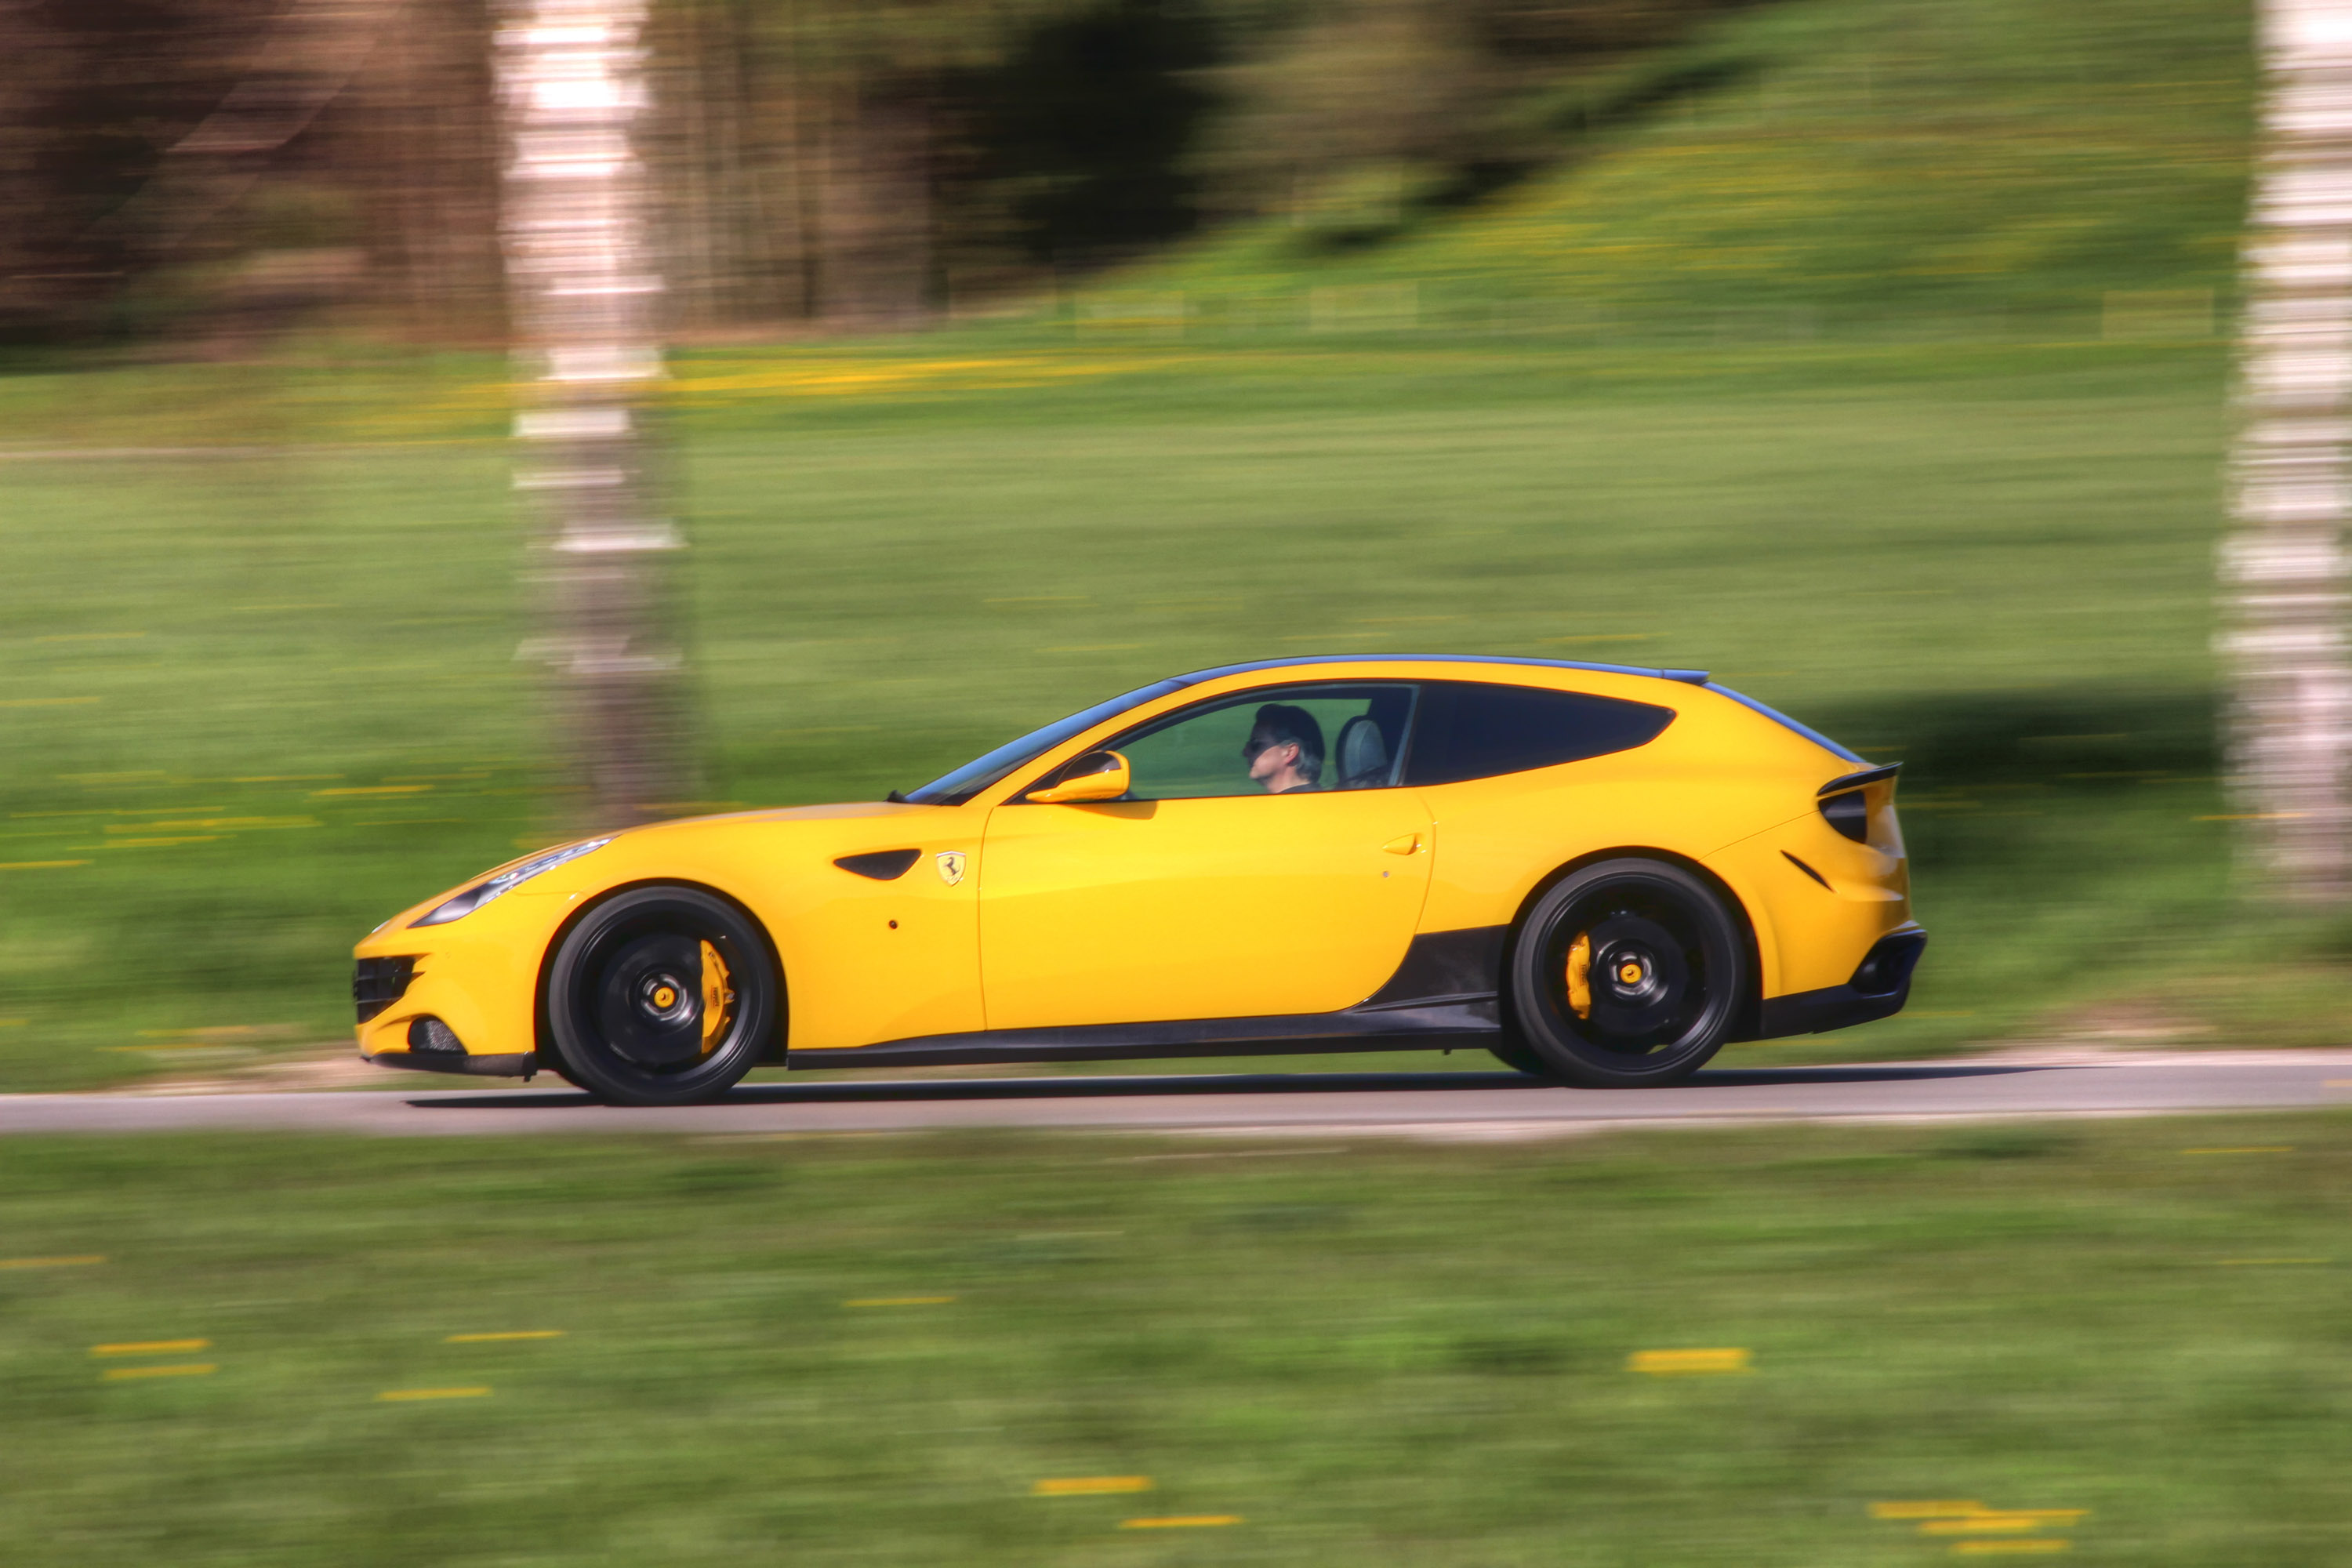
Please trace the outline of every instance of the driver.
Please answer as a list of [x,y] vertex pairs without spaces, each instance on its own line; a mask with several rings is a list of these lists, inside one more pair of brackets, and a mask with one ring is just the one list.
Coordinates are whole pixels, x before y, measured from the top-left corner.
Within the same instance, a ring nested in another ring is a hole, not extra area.
[[1252,780],[1263,785],[1272,795],[1316,789],[1325,760],[1325,742],[1318,720],[1301,707],[1271,702],[1258,709],[1250,737],[1241,750]]

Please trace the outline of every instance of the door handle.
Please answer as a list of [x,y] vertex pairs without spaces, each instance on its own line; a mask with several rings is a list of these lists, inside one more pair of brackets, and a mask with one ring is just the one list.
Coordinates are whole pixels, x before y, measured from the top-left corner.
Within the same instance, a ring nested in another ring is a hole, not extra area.
[[1417,833],[1409,833],[1392,839],[1382,846],[1384,851],[1394,855],[1406,856],[1419,852],[1422,847],[1421,836]]

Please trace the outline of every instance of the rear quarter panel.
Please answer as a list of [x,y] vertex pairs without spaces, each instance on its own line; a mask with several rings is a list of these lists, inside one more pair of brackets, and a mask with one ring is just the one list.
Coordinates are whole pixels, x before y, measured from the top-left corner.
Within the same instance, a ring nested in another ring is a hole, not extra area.
[[1895,784],[1890,780],[1868,787],[1873,803],[1869,842],[1857,843],[1839,834],[1815,808],[1723,847],[1706,858],[1706,866],[1727,882],[1747,889],[1761,946],[1767,926],[1779,960],[1765,974],[1767,997],[1843,985],[1876,941],[1910,920],[1908,868],[1893,805]]
[[1801,817],[1818,818],[1811,803],[1819,784],[1853,765],[1763,716],[1703,689],[1629,679],[1558,681],[1566,689],[1675,707],[1677,717],[1658,739],[1635,750],[1526,773],[1423,788],[1434,823],[1435,864],[1422,929],[1438,931],[1509,924],[1562,867],[1612,854],[1661,854],[1705,867],[1739,900],[1755,931],[1764,995],[1783,992],[1789,942],[1778,908],[1789,893],[1764,861],[1747,856],[1718,863],[1718,851]]

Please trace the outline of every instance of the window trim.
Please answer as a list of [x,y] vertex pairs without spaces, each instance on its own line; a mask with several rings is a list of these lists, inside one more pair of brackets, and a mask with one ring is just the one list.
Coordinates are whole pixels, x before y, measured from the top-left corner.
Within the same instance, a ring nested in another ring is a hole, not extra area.
[[[1099,741],[1086,744],[1013,792],[1001,805],[1039,805],[1025,798],[1030,793],[1055,782],[1056,775],[1078,758],[1099,752],[1118,750],[1123,744],[1221,708],[1281,700],[1276,694],[1346,689],[1403,689],[1409,700],[1402,740],[1391,763],[1393,783],[1363,789],[1344,791],[1318,789],[1293,792],[1302,797],[1338,794],[1365,794],[1409,787],[1403,783],[1424,706],[1425,679],[1389,679],[1358,676],[1257,687],[1226,692],[1154,715]],[[1112,801],[1089,804],[1154,804],[1163,800],[1286,798],[1279,795],[1253,795],[1237,792],[1228,795],[1139,797],[1129,794]]]

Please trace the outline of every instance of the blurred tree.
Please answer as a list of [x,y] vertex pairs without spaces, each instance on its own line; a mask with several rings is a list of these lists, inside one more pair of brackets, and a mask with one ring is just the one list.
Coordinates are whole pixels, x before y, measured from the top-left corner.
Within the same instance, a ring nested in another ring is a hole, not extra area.
[[[1579,132],[1613,117],[1619,104],[1563,89],[1637,52],[1670,43],[1701,19],[1747,0],[1300,0],[1297,6],[1251,11],[1253,40],[1215,79],[1230,100],[1201,156],[1221,211],[1286,212],[1312,236],[1338,243],[1362,243],[1391,234],[1413,211],[1473,199],[1561,154]],[[1643,103],[1678,89],[1675,80],[1631,87],[1630,97]],[[1696,76],[1679,87],[1714,86],[1713,77]]]
[[651,303],[662,285],[646,217],[648,170],[635,143],[649,106],[641,65],[646,0],[504,0],[496,36],[506,150],[501,228],[506,241],[518,383],[526,390],[516,419],[517,485],[542,500],[545,559],[534,576],[549,589],[550,635],[537,645],[556,672],[558,730],[583,809],[574,830],[608,830],[677,813],[696,771],[694,733],[662,562],[683,542],[656,504],[637,405],[661,365]]
[[663,182],[664,227],[684,238],[676,261],[678,319],[689,328],[714,327],[779,312],[868,326],[908,325],[943,300],[950,256],[966,238],[948,227],[960,217],[971,233],[972,202],[950,189],[994,176],[977,169],[965,150],[973,97],[1021,55],[1033,31],[1087,13],[1093,0],[673,0],[657,13],[653,37],[660,70],[677,80],[657,95],[670,107],[656,131],[653,157],[681,178]]
[[401,0],[399,21],[380,41],[371,60],[320,129],[316,176],[349,193],[356,212],[354,239],[366,246],[370,285],[362,296],[373,319],[408,335],[439,341],[497,342],[505,330],[505,299],[497,227],[499,163],[492,86],[490,0]]
[[[369,290],[388,300],[412,286],[419,322],[446,331],[452,298],[467,295],[472,332],[481,332],[497,276],[491,237],[487,33],[480,0],[37,0],[0,11],[0,44],[10,48],[13,67],[0,89],[0,336],[66,341],[203,331],[217,348]],[[461,289],[446,261],[451,236],[472,268]]]
[[[1226,212],[1292,211],[1324,238],[1376,239],[1421,207],[1476,195],[1560,153],[1591,107],[1558,85],[1665,39],[1730,0],[649,0],[645,36],[656,113],[637,131],[654,224],[667,249],[667,326],[691,333],[768,331],[794,321],[902,326],[960,299],[1035,287],[1055,271],[1120,259]],[[228,348],[331,304],[362,323],[437,340],[495,341],[505,324],[495,216],[499,160],[489,76],[490,0],[19,0],[0,11],[12,68],[0,82],[0,335],[64,339],[193,332]]]
[[2343,535],[2352,496],[2352,0],[2264,0],[2261,34],[2266,78],[2260,160],[2245,262],[2248,300],[2242,331],[2240,402],[2242,418],[2231,467],[2232,531],[2222,547],[2224,651],[2235,668],[2230,768],[2261,868],[2274,889],[2300,901],[2341,902],[2352,895],[2352,668],[2342,626],[2352,582]]
[[159,204],[137,202],[162,174],[173,151],[235,87],[242,57],[256,45],[269,17],[261,0],[33,0],[0,10],[0,43],[10,65],[0,76],[0,208],[9,218],[0,230],[0,331],[14,338],[87,338],[136,328],[141,281],[163,249],[171,216]]
[[1339,0],[1318,9],[1279,40],[1223,73],[1237,109],[1218,129],[1210,158],[1230,202],[1248,207],[1301,210],[1325,194],[1318,189],[1346,178],[1356,187],[1339,197],[1350,209],[1368,205],[1386,222],[1394,222],[1395,182],[1410,168],[1442,166],[1466,157],[1477,141],[1480,97],[1490,88],[1495,62],[1480,46],[1474,6],[1440,0]]
[[1001,241],[1029,261],[1056,268],[1123,258],[1188,232],[1200,219],[1200,180],[1187,163],[1197,137],[1218,101],[1203,75],[1223,57],[1219,27],[1209,11],[1181,0],[1116,0],[1107,5],[1047,20],[1028,33],[1000,66],[950,81],[947,96],[961,123],[960,162],[952,163],[953,237],[970,253]]

